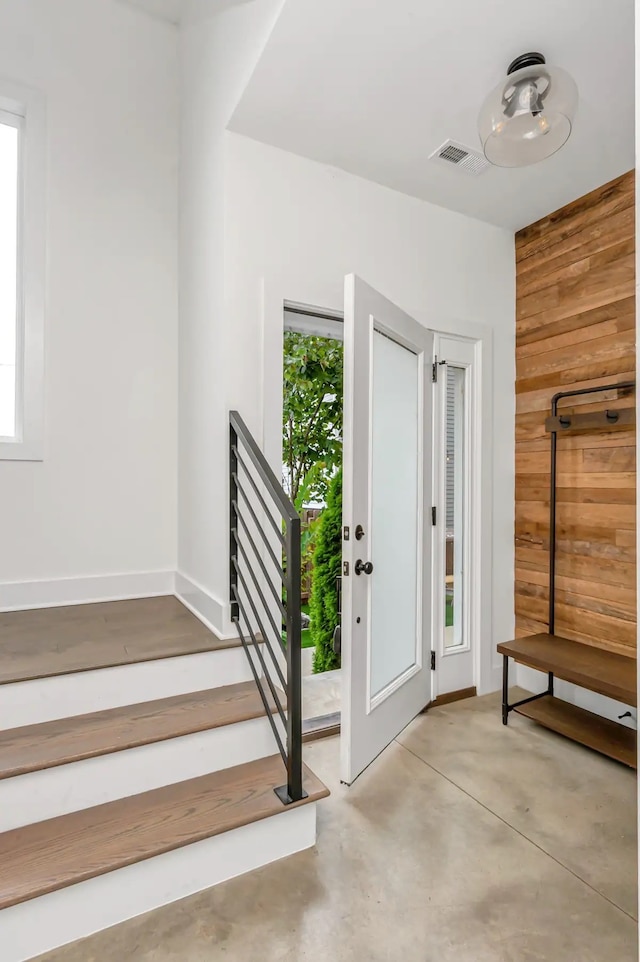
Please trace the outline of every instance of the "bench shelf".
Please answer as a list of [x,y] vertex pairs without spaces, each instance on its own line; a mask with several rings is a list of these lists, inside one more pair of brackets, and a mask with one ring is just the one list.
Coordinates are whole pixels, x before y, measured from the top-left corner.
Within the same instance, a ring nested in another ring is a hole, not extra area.
[[636,768],[637,736],[635,731],[550,695],[546,695],[540,699],[516,708],[516,712],[553,731],[624,764],[632,768]]
[[[558,678],[632,706],[637,705],[636,682],[636,662],[634,658],[606,651],[555,635],[539,634],[499,644],[498,652],[503,655],[503,723],[507,725],[509,712],[514,711],[546,727],[636,769],[636,731],[554,697],[554,680]],[[548,687],[546,691],[512,704],[508,700],[508,673],[509,659],[548,674]]]

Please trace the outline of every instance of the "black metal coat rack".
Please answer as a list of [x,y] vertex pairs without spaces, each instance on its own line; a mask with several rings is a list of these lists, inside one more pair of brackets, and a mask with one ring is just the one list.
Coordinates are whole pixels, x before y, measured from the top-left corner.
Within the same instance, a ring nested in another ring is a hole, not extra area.
[[635,407],[581,414],[558,415],[558,406],[561,401],[570,398],[618,390],[626,393],[635,389],[635,381],[628,381],[557,393],[551,400],[551,415],[546,422],[546,430],[551,433],[550,500],[549,584],[549,635],[555,634],[555,598],[556,542],[557,472],[557,443],[559,434],[574,431],[596,430],[600,428],[611,430],[614,426],[625,427],[635,423]]

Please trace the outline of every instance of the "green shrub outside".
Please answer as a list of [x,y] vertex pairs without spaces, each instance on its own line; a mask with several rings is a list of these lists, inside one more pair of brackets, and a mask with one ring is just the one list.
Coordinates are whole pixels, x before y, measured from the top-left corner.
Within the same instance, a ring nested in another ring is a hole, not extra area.
[[342,551],[342,470],[340,469],[330,482],[325,509],[320,516],[315,551],[313,557],[313,578],[312,593],[310,601],[311,635],[315,649],[313,665],[313,672],[318,673],[340,668],[340,660],[333,650],[333,633],[339,621],[337,600],[336,579],[341,575]]

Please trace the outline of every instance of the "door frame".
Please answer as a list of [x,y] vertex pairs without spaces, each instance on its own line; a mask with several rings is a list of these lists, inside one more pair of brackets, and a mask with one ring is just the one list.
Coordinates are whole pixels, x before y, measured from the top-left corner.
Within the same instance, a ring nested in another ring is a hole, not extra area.
[[[493,408],[492,395],[493,373],[493,330],[485,324],[409,307],[407,311],[419,322],[437,335],[475,340],[478,361],[476,387],[479,402],[477,409],[477,432],[479,489],[477,493],[480,509],[477,513],[478,536],[479,541],[476,584],[478,645],[477,650],[477,689],[479,695],[499,690],[501,683],[501,665],[493,635],[493,619],[494,601],[505,588],[493,582]],[[291,278],[271,277],[262,279],[261,292],[261,383],[257,388],[257,396],[262,402],[262,424],[256,420],[257,440],[261,442],[267,459],[277,473],[281,468],[282,441],[281,436],[284,329],[283,316],[285,302],[303,305],[337,314],[343,313],[343,276],[337,276],[331,285],[310,283]]]

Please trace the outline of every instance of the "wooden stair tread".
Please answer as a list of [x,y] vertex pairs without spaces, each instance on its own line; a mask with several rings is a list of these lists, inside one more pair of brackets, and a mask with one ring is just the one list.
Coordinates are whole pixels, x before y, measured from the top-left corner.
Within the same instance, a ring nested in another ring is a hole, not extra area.
[[[0,732],[0,779],[6,778],[177,737],[212,729],[263,716],[266,712],[255,682],[246,682],[82,715],[74,716]],[[276,708],[269,695],[272,712]]]
[[203,624],[174,596],[0,613],[0,685],[22,681],[213,651],[240,646],[240,639],[220,639]]
[[552,672],[556,677],[612,698],[625,704],[636,706],[637,700],[636,659],[554,635],[542,633],[496,645],[498,652],[513,658],[517,662],[545,672]]
[[273,790],[287,781],[282,759],[277,755],[252,762],[13,830],[0,835],[0,910],[28,900],[289,810],[327,796],[330,792],[305,765],[304,784],[309,797],[293,805],[283,806]]
[[631,729],[552,696],[547,696],[514,709],[519,714],[528,718],[549,729],[554,731],[635,769],[637,765],[637,733]]

